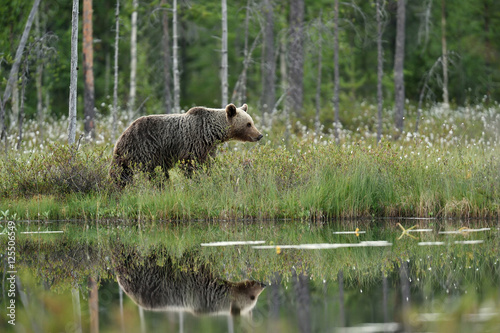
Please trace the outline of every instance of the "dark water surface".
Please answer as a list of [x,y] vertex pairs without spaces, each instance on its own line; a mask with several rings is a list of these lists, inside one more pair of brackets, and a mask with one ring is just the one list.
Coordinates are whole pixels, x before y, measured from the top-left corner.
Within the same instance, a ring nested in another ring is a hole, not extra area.
[[389,220],[318,223],[294,221],[185,222],[181,223],[115,221],[1,222],[0,229],[2,293],[0,313],[0,332],[327,332],[500,332],[500,233],[498,221],[454,221],[402,219]]

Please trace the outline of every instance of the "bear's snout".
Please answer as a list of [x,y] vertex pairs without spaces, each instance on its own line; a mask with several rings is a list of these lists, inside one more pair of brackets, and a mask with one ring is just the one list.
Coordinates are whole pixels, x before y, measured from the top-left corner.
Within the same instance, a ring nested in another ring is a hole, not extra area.
[[262,139],[263,135],[261,133],[256,139],[256,141],[260,141]]

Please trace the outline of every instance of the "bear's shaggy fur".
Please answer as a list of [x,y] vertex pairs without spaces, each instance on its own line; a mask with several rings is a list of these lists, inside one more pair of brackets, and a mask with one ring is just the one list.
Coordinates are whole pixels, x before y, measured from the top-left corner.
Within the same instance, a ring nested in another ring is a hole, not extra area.
[[[173,311],[188,312],[198,315],[214,315],[218,314],[233,315],[247,315],[256,305],[258,297],[265,287],[261,282],[247,280],[238,282],[224,280],[214,275],[207,266],[199,263],[196,255],[185,254],[182,258],[174,258],[175,264],[171,256],[159,249],[153,254],[140,255],[132,251],[125,251],[113,259],[118,282],[125,293],[138,305],[147,310],[156,311]],[[181,268],[179,263],[183,263]],[[161,266],[158,262],[162,262]]]
[[251,117],[247,112],[248,108],[246,104],[237,109],[234,104],[230,104],[224,109],[211,109],[203,107],[195,107],[183,114],[153,115],[141,117],[134,121],[120,136],[115,145],[110,171],[110,175],[115,182],[122,186],[129,182],[133,174],[133,169],[137,167],[151,175],[157,166],[161,166],[168,179],[168,170],[180,161],[184,161],[188,174],[193,171],[196,163],[204,164],[209,156],[215,156],[217,145],[232,139],[248,142],[256,142],[262,138],[262,134],[257,130]]

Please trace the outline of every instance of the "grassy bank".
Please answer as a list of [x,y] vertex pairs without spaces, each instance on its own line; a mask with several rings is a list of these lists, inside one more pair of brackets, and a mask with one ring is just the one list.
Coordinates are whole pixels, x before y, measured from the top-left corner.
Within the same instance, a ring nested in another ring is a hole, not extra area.
[[289,140],[285,145],[282,123],[277,122],[261,144],[230,144],[223,148],[208,170],[200,170],[193,178],[188,179],[176,168],[171,171],[171,177],[168,181],[158,177],[152,183],[143,175],[139,175],[133,184],[122,191],[117,190],[107,177],[112,145],[107,141],[75,147],[67,147],[55,141],[42,149],[26,149],[24,153],[11,152],[0,164],[0,210],[24,219],[114,218],[156,220],[267,218],[335,218],[397,216],[482,218],[498,218],[500,214],[500,151],[499,138],[500,114],[498,109],[471,109],[459,111],[430,110],[422,122],[419,134],[403,132],[403,137],[396,141],[386,138],[378,146],[369,130],[370,124],[368,118],[363,120],[363,112],[353,120],[359,126],[356,131],[342,130],[340,144],[335,144],[331,134],[317,137],[307,131],[307,127],[296,124]]
[[12,157],[2,163],[0,187],[2,198],[0,202],[2,209],[23,219],[49,218],[54,219],[83,218],[163,219],[170,220],[202,218],[207,219],[268,218],[324,218],[390,216],[447,217],[498,217],[500,210],[500,149],[473,146],[465,147],[432,148],[424,143],[402,146],[392,143],[384,143],[377,148],[364,145],[340,146],[333,143],[315,144],[310,140],[302,140],[289,147],[276,147],[270,144],[237,151],[223,151],[208,170],[202,170],[190,180],[174,169],[170,180],[157,179],[150,183],[143,174],[136,178],[134,184],[120,192],[110,182],[107,175],[108,155],[85,150],[72,152],[65,147],[57,147],[50,153],[24,157]]

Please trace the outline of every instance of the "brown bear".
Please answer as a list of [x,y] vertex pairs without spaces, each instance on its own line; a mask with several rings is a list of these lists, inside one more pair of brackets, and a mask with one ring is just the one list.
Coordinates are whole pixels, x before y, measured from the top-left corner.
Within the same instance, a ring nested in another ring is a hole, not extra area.
[[255,142],[260,140],[263,136],[256,128],[251,117],[247,112],[249,106],[245,104],[238,109],[234,104],[228,104],[225,109],[213,109],[202,107],[194,107],[184,114],[152,115],[138,118],[120,136],[115,145],[110,171],[110,176],[115,182],[123,187],[131,180],[134,168],[138,168],[152,175],[155,168],[160,165],[168,179],[168,170],[175,166],[177,162],[184,161],[186,174],[190,175],[195,168],[196,163],[204,164],[209,156],[215,156],[217,145],[233,139],[246,142]]

